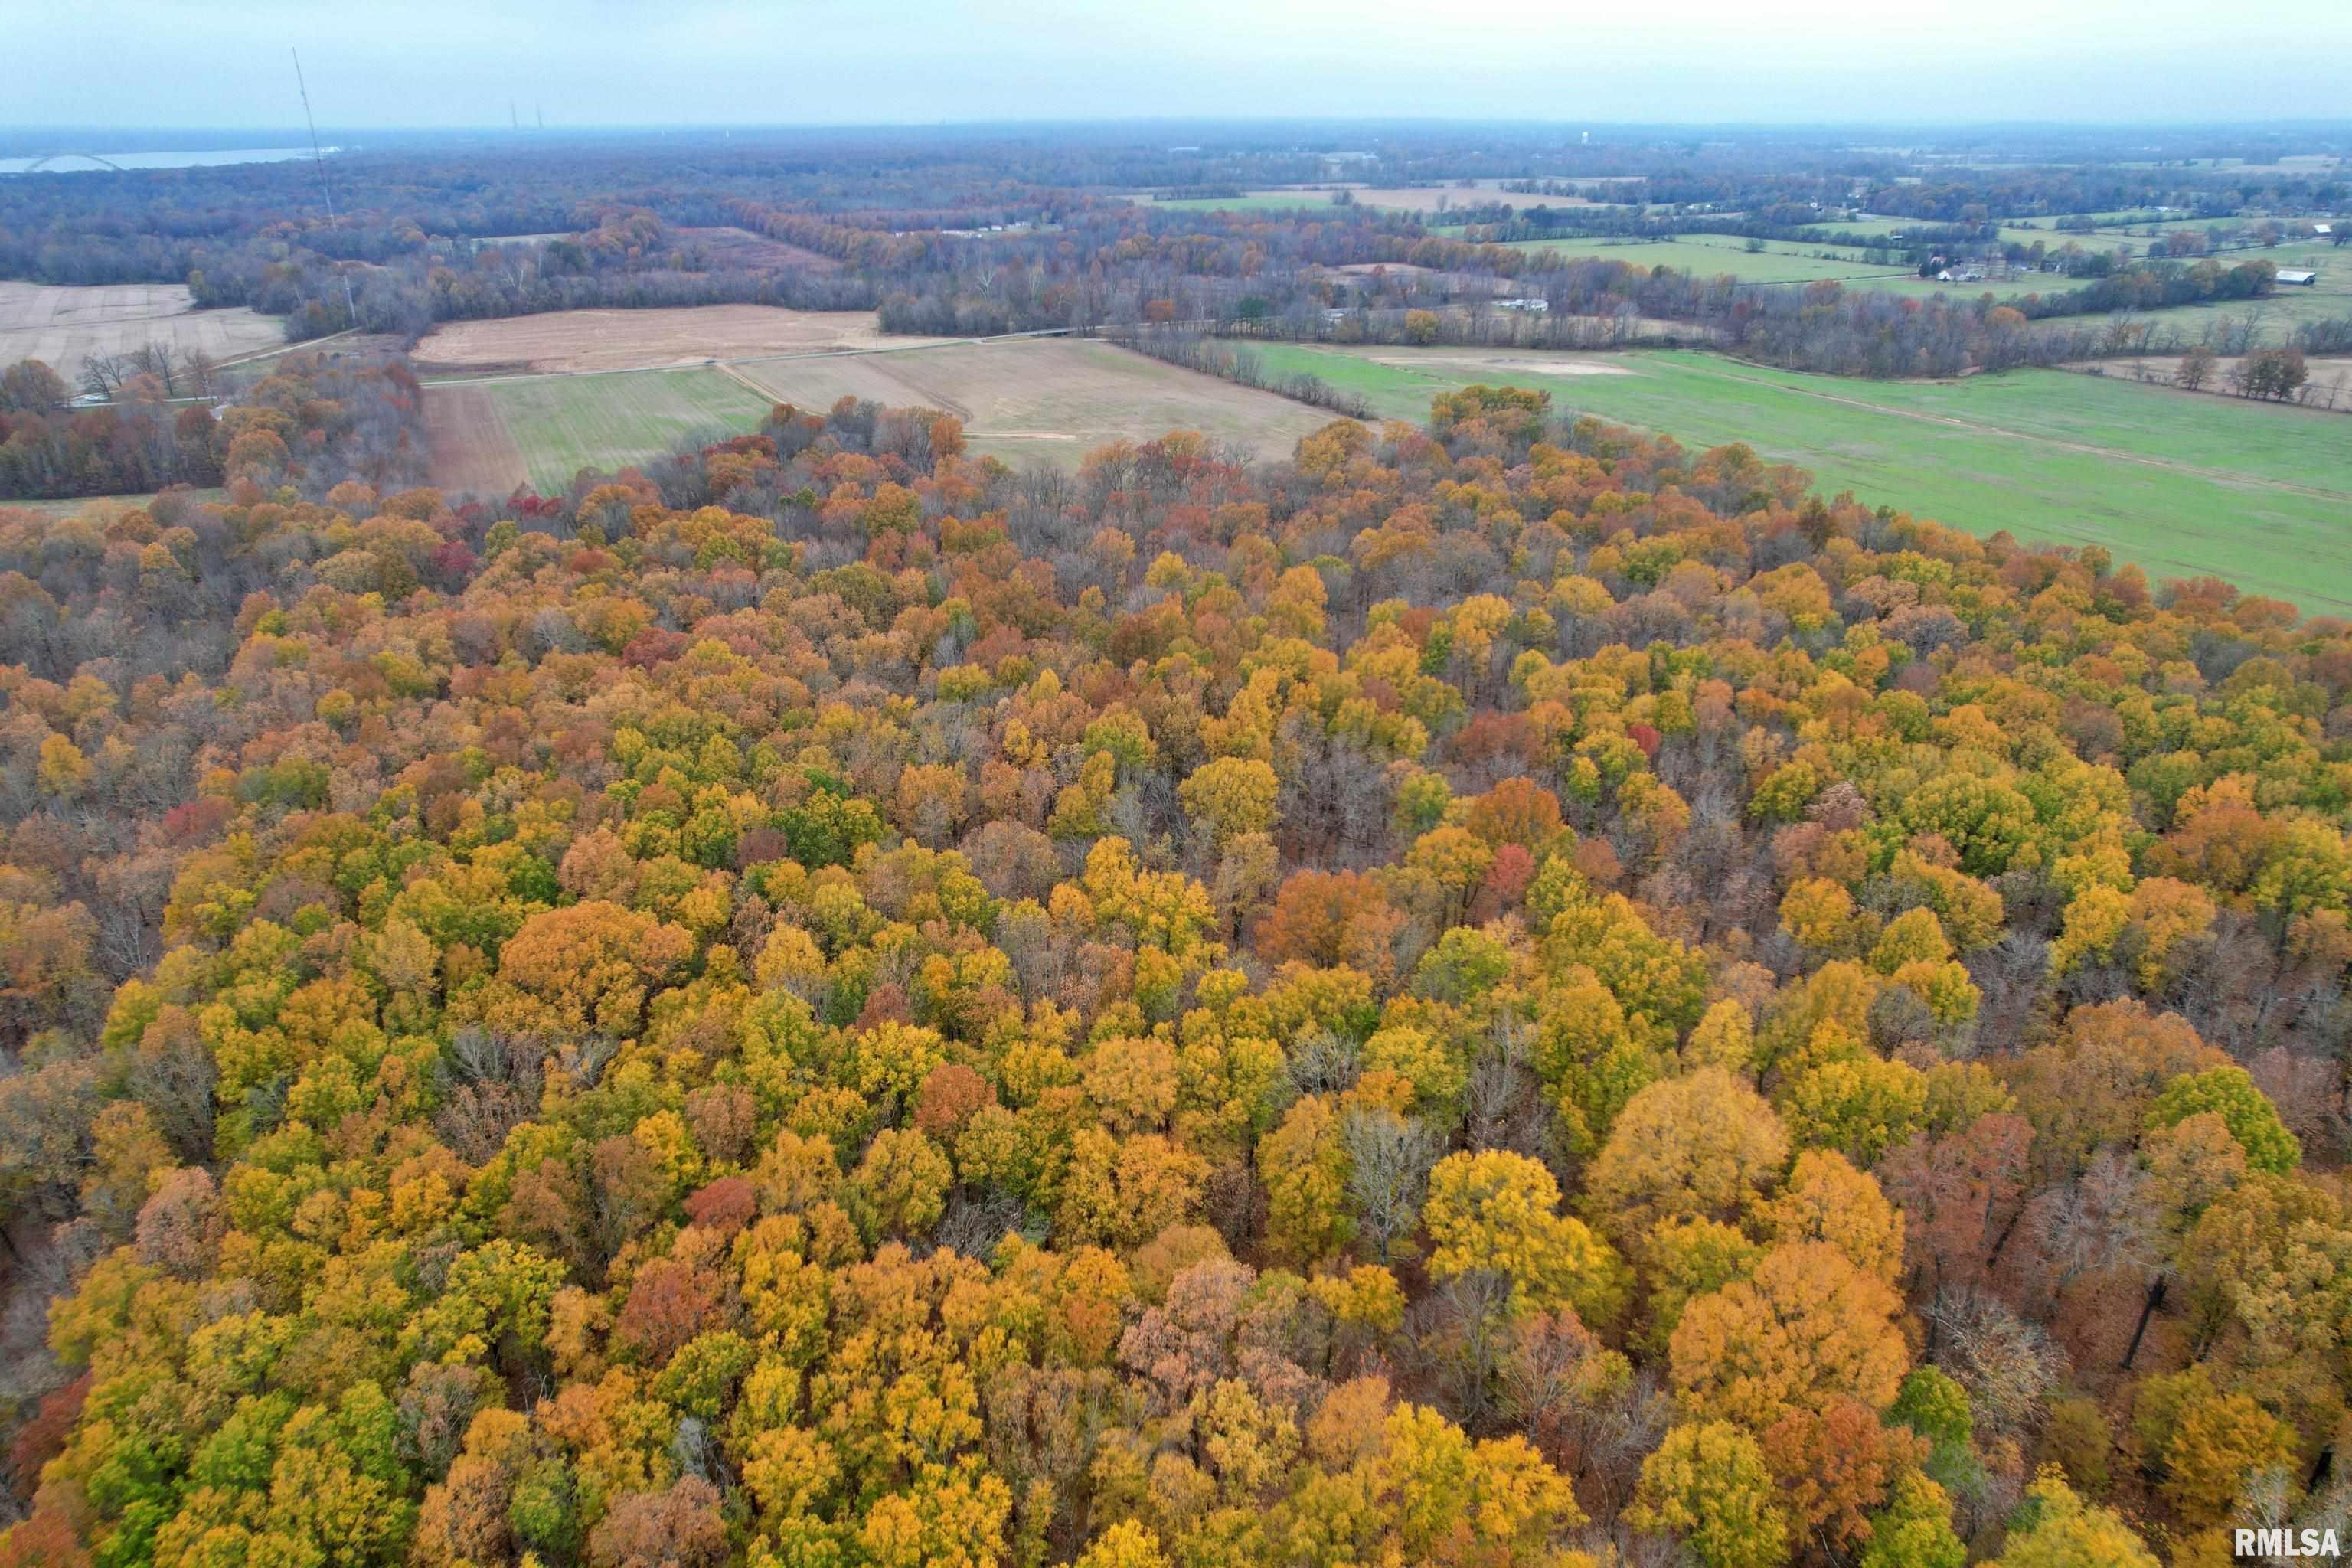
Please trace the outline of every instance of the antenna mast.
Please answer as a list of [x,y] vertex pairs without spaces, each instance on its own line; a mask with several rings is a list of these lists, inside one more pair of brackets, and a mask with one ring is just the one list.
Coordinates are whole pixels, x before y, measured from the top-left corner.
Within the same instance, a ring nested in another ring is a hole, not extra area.
[[[314,161],[320,181],[327,216],[331,227],[336,223],[330,179],[326,169],[299,58],[299,49],[290,49],[298,79],[298,89],[305,112],[306,122],[313,146]],[[352,327],[357,327],[356,308],[348,275],[338,264],[336,268],[346,297],[348,321]]]

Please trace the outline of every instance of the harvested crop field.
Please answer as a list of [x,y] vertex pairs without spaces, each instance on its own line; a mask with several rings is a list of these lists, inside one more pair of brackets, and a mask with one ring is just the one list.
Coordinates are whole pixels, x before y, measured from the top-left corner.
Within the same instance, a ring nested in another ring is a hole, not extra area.
[[547,376],[428,388],[425,400],[436,483],[446,489],[506,495],[513,489],[518,462],[521,478],[544,494],[562,491],[583,468],[612,471],[660,456],[681,437],[745,433],[753,429],[772,406],[765,397],[722,371],[700,368],[677,371]]
[[491,497],[505,497],[530,479],[530,470],[505,422],[493,389],[486,386],[448,386],[434,388],[424,399],[434,483],[446,489]]
[[537,373],[657,368],[772,354],[819,353],[921,342],[926,339],[882,338],[872,311],[811,311],[768,306],[740,304],[679,308],[578,310],[447,323],[420,341],[413,355],[421,373],[526,371]]
[[153,342],[169,342],[183,352],[200,351],[219,361],[274,346],[284,341],[280,321],[241,307],[196,310],[188,288],[176,284],[139,284],[80,287],[0,281],[0,365],[28,358],[42,360],[70,380],[82,362],[92,355],[127,353]]
[[1177,429],[1196,430],[1216,442],[1242,446],[1259,458],[1287,457],[1297,440],[1330,421],[1335,416],[1260,390],[1240,386],[1097,342],[1041,339],[1004,342],[950,344],[919,351],[742,364],[738,371],[782,401],[820,409],[848,395],[895,406],[921,405],[953,413],[962,419],[973,450],[1018,465],[1035,458],[1072,466],[1092,448],[1117,439],[1150,440]]

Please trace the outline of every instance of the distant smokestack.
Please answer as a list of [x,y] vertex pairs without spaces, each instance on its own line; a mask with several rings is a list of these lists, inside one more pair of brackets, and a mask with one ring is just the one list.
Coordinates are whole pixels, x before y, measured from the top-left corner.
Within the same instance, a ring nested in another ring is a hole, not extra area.
[[510,111],[510,124],[512,129],[519,132],[519,117],[515,101],[510,99],[509,108]]
[[544,123],[543,105],[539,105],[534,107],[537,119],[537,128],[543,132]]

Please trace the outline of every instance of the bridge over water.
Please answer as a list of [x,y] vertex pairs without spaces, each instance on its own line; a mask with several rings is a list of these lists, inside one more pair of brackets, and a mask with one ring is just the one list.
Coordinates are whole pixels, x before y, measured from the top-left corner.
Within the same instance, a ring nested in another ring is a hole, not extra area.
[[34,158],[16,172],[26,174],[37,172],[59,160],[74,159],[84,160],[113,172],[124,172],[121,165],[101,155],[90,153],[60,150],[42,154]]

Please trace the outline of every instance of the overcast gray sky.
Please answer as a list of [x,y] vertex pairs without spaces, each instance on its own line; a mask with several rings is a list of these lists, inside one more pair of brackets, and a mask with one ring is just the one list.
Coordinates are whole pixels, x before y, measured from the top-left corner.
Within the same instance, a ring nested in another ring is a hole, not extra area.
[[1738,0],[1381,4],[1381,0],[1013,0],[987,7],[930,0],[0,0],[0,121],[13,124],[215,126],[299,123],[286,48],[299,47],[320,121],[330,126],[457,127],[504,122],[509,98],[543,105],[550,124],[820,123],[1177,115],[1389,115],[1615,121],[2338,118],[2352,110],[2352,0]]

